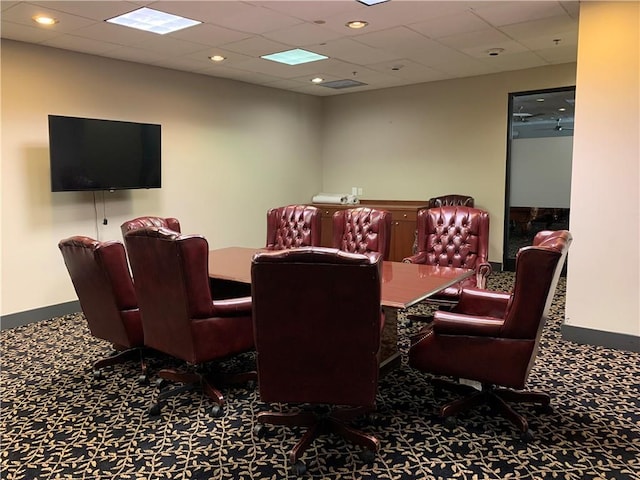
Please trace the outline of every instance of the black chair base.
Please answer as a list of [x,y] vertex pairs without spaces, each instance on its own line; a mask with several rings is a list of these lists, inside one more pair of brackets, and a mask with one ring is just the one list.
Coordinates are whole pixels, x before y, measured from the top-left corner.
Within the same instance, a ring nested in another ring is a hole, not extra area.
[[[206,374],[198,372],[185,372],[172,369],[163,369],[158,372],[158,394],[155,401],[149,408],[149,415],[155,416],[160,414],[162,406],[167,399],[183,392],[199,389],[214,402],[211,412],[213,416],[221,416],[223,407],[225,402],[223,394],[216,385],[234,385],[245,384],[257,381],[257,372],[254,371],[235,374]],[[164,388],[168,382],[180,384],[179,386],[172,388]]]
[[315,438],[324,433],[335,433],[352,443],[363,447],[363,458],[367,461],[372,460],[379,449],[380,445],[379,440],[375,437],[352,427],[347,424],[357,417],[372,412],[374,408],[364,407],[343,407],[320,411],[311,411],[307,410],[289,413],[272,411],[258,413],[257,418],[258,424],[255,429],[256,434],[261,434],[263,425],[267,424],[283,426],[299,426],[308,428],[301,438],[289,453],[289,460],[295,474],[302,474],[306,469],[300,459],[303,454],[310,446]]
[[434,379],[432,383],[436,389],[444,389],[465,395],[464,397],[448,403],[440,408],[440,415],[448,425],[452,425],[455,421],[454,417],[459,413],[474,407],[487,403],[519,429],[522,441],[529,441],[533,439],[533,434],[529,429],[527,419],[515,411],[507,402],[536,404],[546,408],[550,406],[550,396],[544,392],[520,391],[504,388],[498,388],[492,385],[482,385],[481,391],[471,386],[441,379]]

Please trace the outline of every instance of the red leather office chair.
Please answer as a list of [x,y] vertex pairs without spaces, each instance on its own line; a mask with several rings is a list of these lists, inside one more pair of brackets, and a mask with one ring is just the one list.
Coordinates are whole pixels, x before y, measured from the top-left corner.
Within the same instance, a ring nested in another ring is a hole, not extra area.
[[371,252],[378,252],[382,255],[384,260],[388,260],[390,251],[391,229],[392,216],[390,212],[364,207],[336,211],[333,216],[333,233],[332,246],[346,252],[367,254]]
[[428,204],[428,208],[434,208],[446,206],[457,206],[474,207],[474,198],[470,196],[465,195],[453,194],[444,195],[430,198]]
[[435,313],[432,325],[427,325],[413,341],[409,351],[409,364],[414,368],[437,375],[443,375],[471,380],[481,384],[481,391],[466,385],[439,380],[433,381],[438,388],[449,388],[469,395],[441,407],[440,414],[450,424],[458,412],[488,401],[519,428],[523,440],[527,441],[533,438],[525,418],[513,410],[505,401],[535,403],[548,407],[551,399],[547,393],[522,391],[534,362],[542,332],[572,237],[568,230],[539,232],[534,239],[533,246],[521,248],[516,257],[515,283],[511,294],[478,289],[464,289],[458,304],[451,312],[439,311]]
[[267,233],[266,248],[269,250],[279,250],[309,246],[320,246],[321,234],[320,212],[318,208],[306,205],[291,205],[270,209],[267,213]]
[[181,231],[179,220],[171,217],[166,218],[153,216],[143,216],[125,222],[121,225],[121,229],[123,237],[129,231],[149,227],[162,227],[180,233]]
[[[203,366],[206,362],[221,359],[254,349],[250,297],[212,301],[209,285],[208,270],[208,243],[204,237],[196,235],[182,235],[166,228],[148,227],[127,232],[125,238],[141,313],[146,346],[150,347],[184,361],[193,366]],[[222,376],[215,373],[207,373],[201,368],[194,373],[179,371],[175,369],[162,369],[158,375],[163,380],[183,383],[184,387],[161,391],[156,402],[150,407],[150,415],[159,414],[162,403],[168,398],[184,390],[199,387],[216,403],[212,410],[213,415],[219,415],[224,404],[224,396],[214,385]],[[247,381],[256,377],[254,372],[225,378],[237,382]]]
[[[403,262],[474,269],[476,274],[457,284],[451,286],[430,297],[426,302],[449,307],[456,304],[463,288],[475,287],[485,288],[487,278],[492,270],[488,260],[489,238],[489,216],[487,212],[476,208],[457,206],[447,206],[429,209],[422,209],[418,211],[417,222],[418,236],[417,241],[417,253],[404,259]],[[419,316],[410,316],[415,319]]]
[[259,434],[263,424],[308,426],[306,433],[288,455],[295,474],[303,473],[306,467],[299,459],[317,435],[324,431],[332,431],[365,448],[365,455],[378,451],[379,443],[377,439],[348,425],[350,420],[375,408],[379,363],[380,336],[383,323],[381,311],[381,258],[379,253],[368,255],[352,254],[322,247],[309,247],[278,252],[264,252],[254,256],[252,264],[252,288],[260,399],[265,402],[304,404],[302,410],[291,412],[260,412],[257,417]]
[[140,361],[142,370],[140,381],[146,381],[146,368],[143,361],[142,350],[144,345],[143,332],[136,296],[127,263],[125,249],[120,241],[101,242],[85,236],[75,236],[61,240],[58,244],[89,328],[92,335],[112,343],[118,353],[93,363],[93,371],[96,378],[100,377],[102,368],[124,362],[136,358]]

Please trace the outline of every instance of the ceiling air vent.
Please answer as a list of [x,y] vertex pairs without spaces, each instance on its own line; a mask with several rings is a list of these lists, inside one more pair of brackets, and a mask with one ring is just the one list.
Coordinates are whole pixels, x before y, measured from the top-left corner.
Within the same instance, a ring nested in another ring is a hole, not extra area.
[[322,86],[335,89],[341,89],[367,85],[366,83],[360,82],[355,80],[347,79],[342,79],[344,80],[339,80],[324,82],[320,84]]

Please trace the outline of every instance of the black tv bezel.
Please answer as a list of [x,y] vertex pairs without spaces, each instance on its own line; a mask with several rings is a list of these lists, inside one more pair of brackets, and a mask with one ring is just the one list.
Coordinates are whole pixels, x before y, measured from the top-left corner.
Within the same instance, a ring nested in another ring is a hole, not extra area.
[[[158,189],[162,188],[162,125],[158,123],[137,122],[133,121],[108,119],[104,118],[82,117],[68,115],[48,114],[49,150],[50,182],[51,193],[72,192],[84,192],[107,191],[111,192],[129,190],[154,189]],[[157,183],[145,185],[123,186],[122,185],[106,187],[87,187],[75,186],[67,188],[54,188],[54,176],[53,161],[51,153],[51,118],[56,118],[114,123],[156,127],[158,128],[158,168]]]

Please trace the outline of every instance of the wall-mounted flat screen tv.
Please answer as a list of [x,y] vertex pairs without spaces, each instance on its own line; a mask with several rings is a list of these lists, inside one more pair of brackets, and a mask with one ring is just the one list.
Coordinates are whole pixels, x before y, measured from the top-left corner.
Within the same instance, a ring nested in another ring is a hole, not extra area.
[[161,188],[161,126],[155,124],[49,115],[49,141],[51,176],[51,188],[52,192],[156,188]]

